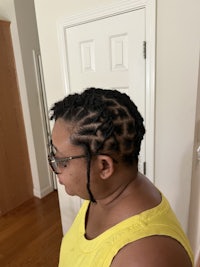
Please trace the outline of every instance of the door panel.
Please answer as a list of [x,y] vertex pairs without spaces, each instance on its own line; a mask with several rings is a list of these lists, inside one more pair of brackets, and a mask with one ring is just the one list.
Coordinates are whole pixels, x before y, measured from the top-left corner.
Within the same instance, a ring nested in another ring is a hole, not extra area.
[[143,116],[144,116],[145,96],[145,61],[143,55],[143,41],[145,40],[144,9],[139,10],[99,20],[66,29],[67,47],[67,55],[68,59],[70,91],[79,91],[86,87],[97,86],[105,88],[117,88],[120,90],[126,89],[131,97],[137,104]]
[[[114,88],[127,93],[137,105],[145,120],[145,60],[143,54],[143,43],[145,39],[145,14],[144,9],[140,9],[134,11],[94,21],[69,28],[66,30],[67,52],[69,83],[70,92],[74,92],[81,91],[85,88],[89,87]],[[140,155],[139,168],[143,173],[143,162],[145,162],[145,141],[144,139]]]

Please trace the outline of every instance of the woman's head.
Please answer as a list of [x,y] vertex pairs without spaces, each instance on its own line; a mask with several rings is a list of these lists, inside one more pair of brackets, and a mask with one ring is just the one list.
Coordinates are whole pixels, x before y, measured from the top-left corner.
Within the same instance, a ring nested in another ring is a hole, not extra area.
[[[83,93],[70,95],[66,97],[61,101],[55,103],[51,110],[52,111],[51,118],[56,120],[61,119],[70,129],[69,139],[71,144],[76,147],[82,148],[85,157],[87,161],[87,190],[91,201],[96,202],[90,188],[90,180],[91,160],[98,155],[108,155],[116,164],[119,162],[128,166],[130,166],[137,163],[141,144],[145,131],[143,123],[143,119],[138,111],[136,106],[125,93],[123,94],[116,90],[112,90],[95,88],[88,88]],[[50,164],[56,161],[53,156],[53,160],[50,160]]]
[[93,88],[89,88],[80,94],[75,94],[67,96],[63,100],[58,102],[53,105],[51,119],[56,119],[61,118],[66,121],[71,123],[73,127],[73,132],[71,136],[71,142],[76,145],[84,147],[85,152],[91,156],[98,154],[106,154],[111,156],[118,161],[122,161],[126,164],[131,164],[138,161],[138,157],[140,150],[141,142],[143,138],[145,131],[142,118],[135,105],[126,94],[123,94],[115,90],[110,90]]

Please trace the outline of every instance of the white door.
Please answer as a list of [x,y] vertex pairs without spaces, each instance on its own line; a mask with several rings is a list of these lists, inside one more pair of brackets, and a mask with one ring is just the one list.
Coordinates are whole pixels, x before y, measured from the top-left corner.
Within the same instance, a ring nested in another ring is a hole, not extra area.
[[[67,18],[67,20],[61,23],[59,29],[59,34],[61,62],[61,68],[63,75],[64,88],[67,94],[80,91],[88,87],[114,88],[126,93],[131,97],[138,107],[145,120],[147,130],[141,151],[139,170],[143,172],[143,164],[146,160],[151,163],[147,167],[147,175],[153,182],[153,169],[154,147],[153,143],[154,129],[154,68],[155,42],[154,38],[155,30],[155,1],[152,0],[141,6],[134,0],[115,2],[107,8],[96,9]],[[63,230],[64,234],[69,228],[81,205],[81,199],[78,197],[72,197],[68,196],[62,186],[58,185],[59,198]],[[147,57],[146,62],[144,55],[144,41],[147,39],[148,44]],[[144,142],[148,139],[148,143]]]
[[[67,55],[68,67],[69,89],[70,92],[74,92],[81,91],[88,87],[114,88],[127,93],[132,99],[138,107],[145,120],[145,61],[143,47],[145,39],[145,9],[139,9],[134,11],[97,20],[68,28],[66,31]],[[143,168],[145,160],[145,139],[142,145],[141,154],[140,152],[139,170],[143,172]]]

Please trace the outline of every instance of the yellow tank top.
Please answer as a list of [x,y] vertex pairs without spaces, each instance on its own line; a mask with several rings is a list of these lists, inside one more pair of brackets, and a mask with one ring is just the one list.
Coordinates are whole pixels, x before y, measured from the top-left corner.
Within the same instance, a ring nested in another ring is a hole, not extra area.
[[188,241],[168,202],[164,196],[162,196],[162,200],[159,205],[127,219],[117,224],[92,240],[87,240],[84,235],[85,233],[85,217],[88,209],[89,201],[85,201],[82,206],[72,226],[63,239],[60,252],[60,258],[59,267],[109,267],[114,257],[121,248],[129,243],[148,236],[159,235],[169,236],[180,242],[187,252],[193,264],[193,255]]

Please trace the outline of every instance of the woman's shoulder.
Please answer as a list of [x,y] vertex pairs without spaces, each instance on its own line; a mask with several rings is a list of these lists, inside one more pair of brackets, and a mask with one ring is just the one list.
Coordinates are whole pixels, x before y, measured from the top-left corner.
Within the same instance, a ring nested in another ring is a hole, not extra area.
[[162,236],[150,236],[152,237],[147,237],[128,244],[121,249],[114,258],[112,262],[111,267],[118,267],[122,266],[131,267],[137,266],[144,267],[148,266],[149,267],[161,267],[159,266],[166,267],[176,266],[187,267],[192,267],[192,264],[188,255],[186,251],[180,243],[174,239],[170,237]]

